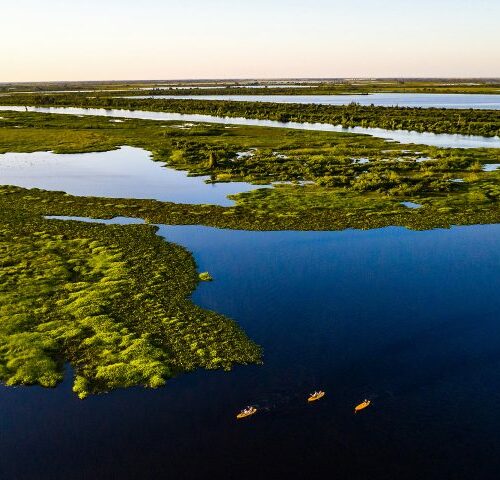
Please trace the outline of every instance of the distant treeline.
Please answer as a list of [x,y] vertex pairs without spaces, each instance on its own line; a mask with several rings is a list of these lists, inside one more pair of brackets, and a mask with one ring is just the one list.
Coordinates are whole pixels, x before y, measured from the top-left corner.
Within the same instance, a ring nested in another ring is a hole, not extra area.
[[319,79],[306,81],[296,80],[284,80],[280,82],[271,82],[263,80],[253,82],[232,80],[190,81],[173,82],[163,81],[56,82],[28,83],[0,83],[0,92],[12,93],[17,92],[42,92],[51,93],[63,91],[95,91],[97,95],[101,92],[116,92],[127,95],[136,95],[168,93],[174,95],[211,94],[223,95],[232,94],[258,94],[279,95],[283,94],[294,95],[310,94],[321,95],[344,94],[365,94],[381,92],[417,93],[500,94],[500,79],[380,79],[376,80],[358,79]]
[[277,120],[284,122],[313,122],[326,123],[348,127],[376,127],[394,130],[399,129],[421,132],[479,135],[490,137],[500,135],[500,110],[453,109],[398,107],[364,106],[354,103],[344,106],[293,104],[229,101],[161,99],[138,99],[103,96],[90,97],[82,94],[66,94],[44,95],[25,94],[0,97],[0,104],[10,105],[47,106],[68,106],[98,108],[141,110],[222,116]]
[[127,91],[127,95],[222,95],[344,95],[348,94],[365,95],[376,93],[416,93],[449,94],[500,94],[500,83],[479,83],[475,84],[457,83],[444,84],[432,82],[409,82],[387,83],[357,83],[351,82],[327,83],[316,84],[299,84],[289,85],[285,87],[260,85],[221,85],[217,88],[206,88],[200,87],[183,89],[163,87],[155,87],[148,91],[135,89]]

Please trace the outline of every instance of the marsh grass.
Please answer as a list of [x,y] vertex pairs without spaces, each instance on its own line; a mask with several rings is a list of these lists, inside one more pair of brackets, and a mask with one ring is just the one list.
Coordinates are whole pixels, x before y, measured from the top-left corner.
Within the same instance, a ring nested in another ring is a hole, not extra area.
[[221,315],[197,307],[188,298],[198,281],[194,262],[190,254],[181,247],[160,240],[152,226],[110,226],[45,220],[13,208],[2,208],[0,239],[0,377],[7,385],[32,384],[53,387],[62,380],[64,362],[71,363],[76,373],[73,390],[82,398],[94,393],[138,385],[158,388],[174,375],[197,368],[216,369],[230,369],[235,363],[254,363],[260,361],[260,349],[250,341],[233,321]]

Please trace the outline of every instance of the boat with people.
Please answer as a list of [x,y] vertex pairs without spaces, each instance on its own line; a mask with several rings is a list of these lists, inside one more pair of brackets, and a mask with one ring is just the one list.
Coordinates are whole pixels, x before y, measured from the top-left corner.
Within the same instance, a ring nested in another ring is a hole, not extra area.
[[369,405],[370,407],[371,401],[366,399],[364,401],[356,406],[355,407],[354,412],[356,413],[367,408]]
[[[252,416],[258,412],[257,408],[253,406],[247,406],[239,412],[236,416],[238,420],[246,418]],[[319,390],[309,394],[307,399],[308,403],[316,402],[322,398],[326,395],[325,391]],[[371,400],[365,399],[364,401],[358,404],[354,408],[354,413],[357,413],[367,408],[372,404]]]
[[308,400],[308,402],[314,402],[324,397],[325,396],[325,392],[320,390],[321,391],[316,391],[309,395]]
[[237,419],[241,419],[254,415],[257,411],[257,409],[256,408],[252,406],[248,406],[239,412],[236,417]]

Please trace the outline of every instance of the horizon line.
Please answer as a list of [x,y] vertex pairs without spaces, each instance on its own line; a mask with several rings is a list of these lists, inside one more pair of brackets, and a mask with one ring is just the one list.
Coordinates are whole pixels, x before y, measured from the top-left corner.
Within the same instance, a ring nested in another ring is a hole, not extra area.
[[143,82],[155,83],[160,82],[221,82],[264,81],[303,81],[307,82],[320,81],[337,81],[362,80],[366,81],[389,80],[399,81],[404,80],[470,80],[493,81],[500,81],[500,77],[496,76],[488,77],[490,76],[386,76],[380,77],[364,76],[347,76],[345,77],[226,77],[212,77],[174,78],[152,79],[143,79],[139,78],[131,79],[103,79],[81,80],[67,80],[63,79],[55,80],[29,80],[7,81],[0,81],[0,85],[18,84],[57,83],[85,83],[108,82],[112,83],[127,82],[132,82],[136,83]]

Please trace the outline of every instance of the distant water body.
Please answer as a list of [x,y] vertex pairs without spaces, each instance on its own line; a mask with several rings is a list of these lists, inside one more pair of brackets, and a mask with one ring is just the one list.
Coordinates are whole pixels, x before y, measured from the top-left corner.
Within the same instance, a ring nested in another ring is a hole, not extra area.
[[432,94],[410,93],[374,93],[367,95],[181,95],[165,95],[126,97],[127,98],[187,99],[212,100],[238,101],[261,102],[288,103],[330,105],[347,105],[351,103],[356,103],[366,106],[372,105],[390,107],[390,106],[432,108],[465,109],[500,109],[500,95],[490,94]]

